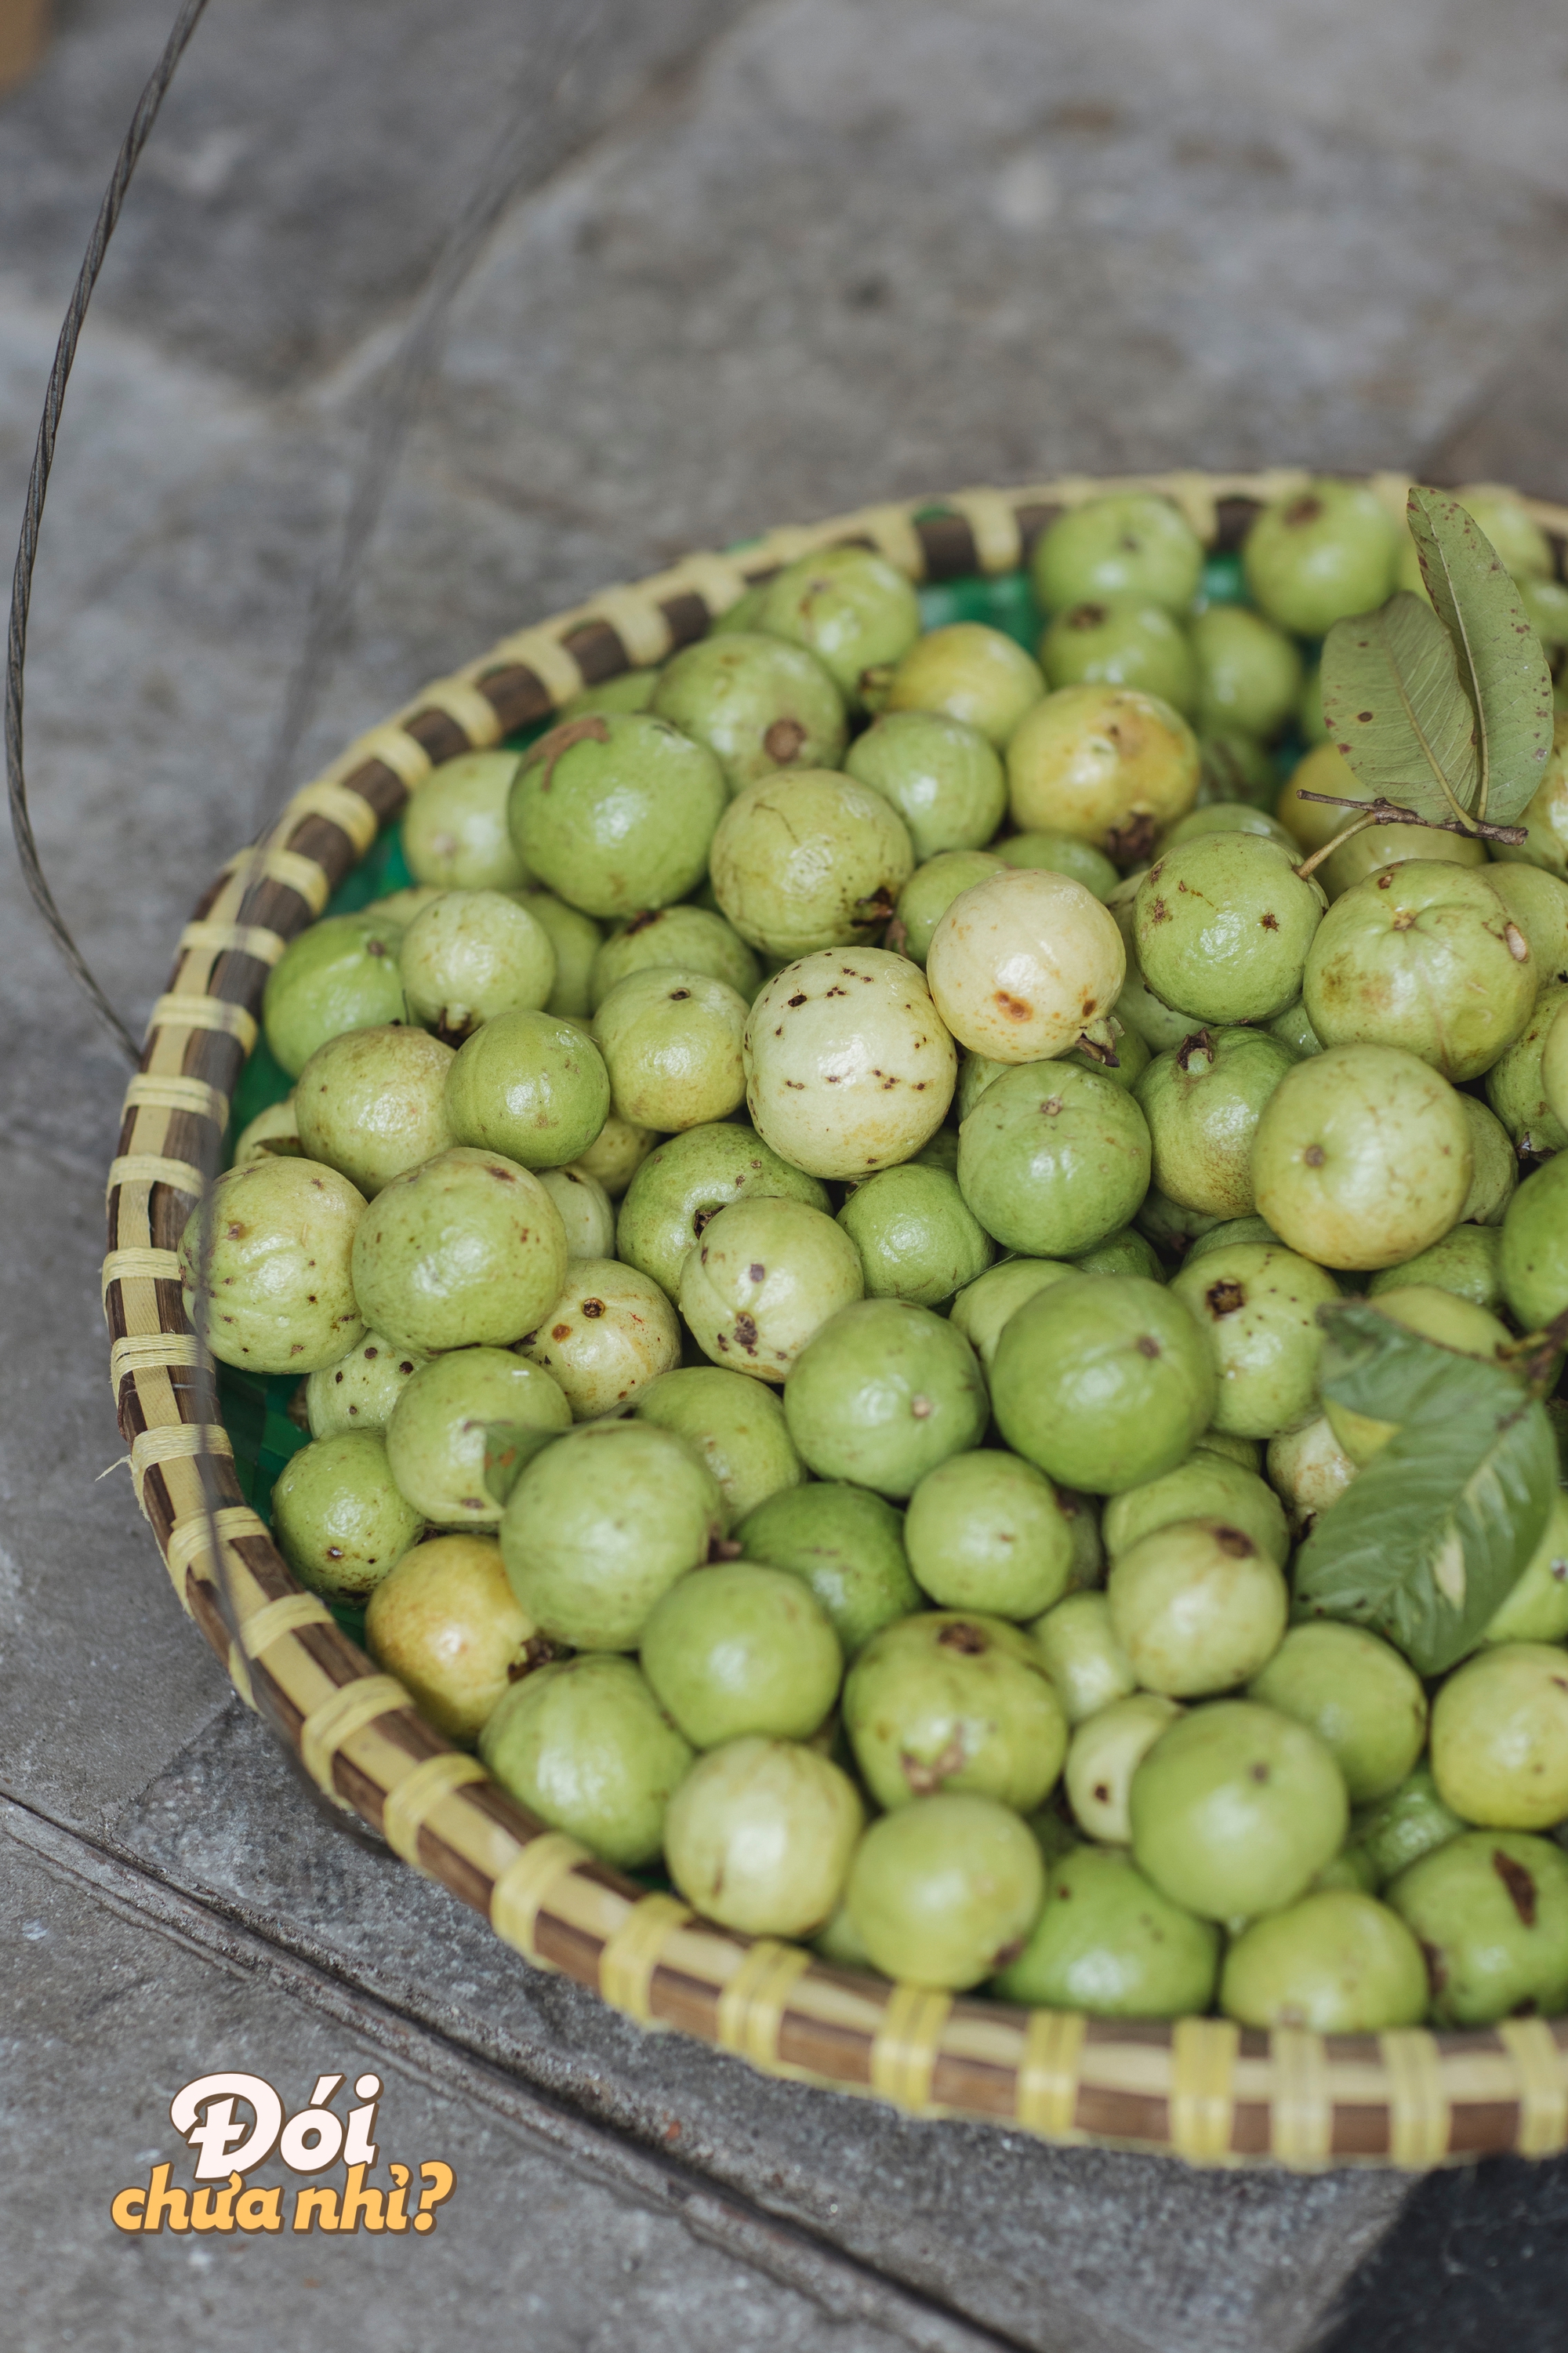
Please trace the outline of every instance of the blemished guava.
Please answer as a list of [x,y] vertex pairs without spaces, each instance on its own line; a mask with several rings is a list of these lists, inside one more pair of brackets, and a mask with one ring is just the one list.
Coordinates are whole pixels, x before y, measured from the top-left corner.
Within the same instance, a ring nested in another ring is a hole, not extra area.
[[419,1538],[424,1515],[399,1493],[389,1465],[386,1448],[380,1432],[353,1431],[313,1441],[289,1457],[274,1483],[271,1494],[272,1526],[279,1549],[302,1583],[334,1601],[362,1602]]
[[1369,486],[1320,477],[1269,501],[1252,525],[1243,549],[1247,588],[1263,613],[1283,628],[1310,638],[1323,637],[1337,619],[1375,610],[1384,604],[1394,588],[1402,535],[1394,518]]
[[1258,1210],[1289,1248],[1321,1266],[1371,1271],[1398,1263],[1429,1247],[1459,1220],[1474,1174],[1474,1146],[1460,1099],[1443,1076],[1399,1047],[1364,1044],[1329,1049],[1289,1071],[1262,1111],[1254,1143],[1253,1173]]
[[842,1718],[862,1778],[877,1803],[888,1810],[950,1788],[993,1797],[1026,1813],[1042,1803],[1059,1775],[1068,1746],[1068,1724],[1051,1683],[1028,1639],[1014,1626],[984,1613],[946,1610],[915,1614],[880,1630],[859,1652],[845,1683]]
[[1415,858],[1386,868],[1342,893],[1325,914],[1308,952],[1301,995],[1313,1029],[1325,1047],[1369,1042],[1403,1048],[1457,1082],[1474,1079],[1489,1069],[1522,1031],[1534,1008],[1540,974],[1527,937],[1511,918],[1484,873]]
[[1128,1802],[1131,1778],[1148,1749],[1182,1711],[1178,1701],[1159,1693],[1139,1691],[1115,1701],[1081,1721],[1072,1734],[1063,1778],[1075,1820],[1087,1837],[1112,1845],[1127,1845],[1131,1838]]
[[352,1274],[353,1244],[367,1204],[353,1184],[334,1169],[301,1157],[278,1155],[255,1159],[221,1174],[187,1218],[178,1248],[185,1314],[219,1361],[261,1374],[308,1374],[333,1364],[363,1335],[368,1317]]
[[943,713],[978,730],[998,751],[1003,748],[1024,713],[1047,692],[1043,673],[1032,657],[1005,632],[975,622],[959,622],[927,631],[910,648],[893,672],[881,704],[885,712],[913,711]]
[[802,1580],[777,1567],[739,1559],[700,1567],[679,1579],[656,1604],[644,1627],[639,1648],[641,1666],[656,1696],[693,1747],[708,1750],[745,1736],[803,1741],[816,1731],[835,1703],[843,1672],[843,1654],[826,1613]]
[[403,1388],[427,1359],[421,1351],[395,1348],[384,1335],[366,1331],[338,1360],[310,1374],[305,1386],[306,1408],[310,1437],[321,1438],[354,1429],[384,1430]]
[[1216,1024],[1266,1021],[1283,1011],[1302,996],[1303,970],[1324,909],[1323,894],[1312,881],[1297,873],[1291,855],[1270,839],[1229,830],[1192,839],[1162,854],[1138,886],[1133,933],[1144,983],[1166,1002]]
[[729,796],[723,772],[713,753],[664,720],[644,713],[597,712],[565,721],[528,748],[511,790],[508,818],[512,839],[530,871],[556,896],[593,918],[616,919],[681,900],[700,882]]
[[1059,832],[1089,842],[1123,865],[1149,856],[1161,832],[1194,806],[1202,771],[1197,739],[1180,713],[1156,697],[1126,688],[1085,684],[1062,688],[1032,707],[1019,723],[1006,746],[1010,812],[1019,829]]
[[568,1271],[565,1234],[559,1213],[535,1176],[498,1153],[457,1146],[389,1182],[360,1219],[353,1240],[353,1290],[364,1319],[399,1343],[434,1352],[470,1345],[508,1345],[532,1329],[559,1293]]
[[743,1041],[748,1109],[756,1132],[788,1164],[818,1178],[860,1177],[914,1156],[942,1125],[956,1084],[957,1053],[918,966],[889,950],[861,948],[824,951],[790,963],[765,984],[752,1006]]
[[632,1405],[633,1417],[675,1431],[700,1456],[719,1483],[727,1516],[731,1523],[742,1519],[775,1493],[790,1492],[805,1482],[807,1474],[789,1436],[781,1404],[771,1388],[715,1366],[675,1366],[637,1390]]
[[584,1655],[542,1665],[507,1692],[485,1724],[479,1738],[480,1756],[497,1781],[545,1824],[579,1840],[602,1860],[623,1869],[637,1870],[655,1862],[663,1846],[668,1802],[693,1766],[693,1751],[660,1707],[633,1659]]
[[1050,1061],[1014,1067],[986,1090],[959,1131],[958,1188],[979,1224],[1003,1246],[1037,1259],[1068,1258],[1095,1246],[1132,1219],[1148,1190],[1151,1164],[1149,1131],[1142,1112],[1128,1093],[1102,1073]]
[[556,955],[546,929],[519,895],[494,890],[447,892],[414,918],[403,936],[398,961],[409,1018],[454,1045],[500,1013],[542,1008],[554,990]]
[[1110,1042],[1102,1025],[1121,992],[1126,974],[1126,952],[1117,923],[1090,891],[1069,877],[1043,868],[1009,868],[973,885],[952,902],[933,932],[926,960],[927,977],[937,1011],[959,1042],[973,1052],[1014,1064],[1061,1054],[1086,1036]]
[[1203,543],[1178,507],[1156,491],[1128,491],[1095,497],[1055,518],[1037,543],[1030,563],[1031,581],[1043,609],[1051,614],[1090,597],[1131,595],[1150,600],[1181,619],[1190,614],[1203,575]]
[[910,1570],[902,1535],[903,1517],[889,1503],[862,1488],[828,1482],[816,1481],[772,1494],[738,1523],[733,1535],[747,1557],[785,1569],[805,1581],[828,1615],[846,1657],[852,1660],[879,1629],[921,1608],[921,1597]]
[[740,1105],[744,1093],[742,1040],[747,1019],[747,999],[727,983],[694,971],[652,967],[630,973],[606,995],[594,1018],[594,1034],[610,1080],[612,1105],[622,1119],[665,1134],[722,1121]]
[[665,1852],[670,1875],[684,1896],[706,1915],[745,1935],[810,1938],[837,1912],[864,1822],[864,1808],[849,1777],[826,1757],[792,1742],[748,1736],[702,1756],[678,1788],[670,1803],[665,1825]]
[[755,625],[767,634],[808,649],[830,674],[851,710],[862,709],[869,676],[899,663],[920,638],[919,601],[910,582],[884,557],[865,547],[839,546],[819,550],[785,566],[766,587]]
[[593,955],[588,997],[595,1013],[616,985],[634,973],[659,966],[693,972],[729,985],[749,1004],[762,980],[759,959],[722,917],[706,907],[684,903],[640,913],[607,936]]
[[1259,1115],[1275,1089],[1298,1059],[1289,1047],[1264,1031],[1247,1029],[1202,1029],[1149,1062],[1134,1091],[1150,1132],[1153,1183],[1179,1205],[1226,1219],[1247,1217],[1255,1208],[1250,1154]]
[[847,732],[844,701],[834,680],[812,652],[771,635],[736,629],[685,647],[657,676],[650,709],[710,749],[718,760],[731,795],[775,769],[792,766],[834,767],[842,757]]
[[1205,1433],[1205,1439],[1176,1469],[1110,1499],[1101,1520],[1105,1544],[1112,1562],[1149,1533],[1179,1521],[1204,1519],[1223,1521],[1245,1532],[1265,1555],[1283,1569],[1290,1549],[1283,1509],[1277,1493],[1247,1464],[1214,1449],[1214,1433]]
[[1217,1385],[1213,1424],[1221,1431],[1268,1440],[1314,1419],[1319,1410],[1317,1378],[1324,1336],[1317,1311],[1341,1297],[1332,1275],[1308,1258],[1272,1242],[1242,1242],[1206,1249],[1172,1278],[1171,1292],[1186,1307],[1203,1335]]
[[615,1255],[653,1277],[672,1298],[678,1297],[685,1258],[720,1210],[743,1198],[777,1197],[799,1201],[822,1213],[830,1211],[826,1187],[778,1156],[750,1127],[733,1121],[693,1127],[659,1144],[639,1165],[624,1196],[616,1227]]
[[414,1546],[374,1590],[366,1609],[366,1646],[378,1664],[404,1683],[428,1721],[447,1737],[470,1747],[509,1690],[554,1655],[553,1647],[541,1636],[510,1592],[496,1542],[488,1535],[452,1532]]
[[1220,1944],[1219,1930],[1166,1897],[1125,1853],[1085,1845],[1059,1858],[1051,1869],[1043,1910],[1021,1955],[993,1981],[992,1992],[1003,2000],[1115,2018],[1173,2018],[1205,2010],[1212,2000]]
[[993,1409],[1007,1444],[1058,1482],[1093,1493],[1114,1494],[1175,1468],[1214,1419],[1218,1386],[1203,1335],[1185,1305],[1168,1290],[1140,1277],[1079,1273],[1039,1293],[1011,1316],[997,1345],[991,1375]]
[[454,1056],[453,1049],[414,1026],[399,1025],[362,1029],[339,1034],[319,1047],[300,1072],[293,1100],[301,1155],[338,1169],[368,1200],[394,1177],[458,1142],[446,1110],[445,1087]]
[[757,1193],[733,1201],[713,1218],[684,1261],[679,1293],[681,1313],[697,1344],[714,1363],[781,1385],[816,1334],[842,1308],[862,1298],[865,1285],[861,1263],[853,1240],[824,1212],[801,1200]]
[[507,815],[510,788],[521,763],[518,753],[494,750],[468,753],[439,765],[411,797],[401,825],[404,856],[416,883],[452,890],[518,891],[528,887],[531,877],[510,838]]
[[563,1391],[575,1420],[584,1421],[616,1409],[680,1363],[680,1326],[674,1306],[653,1279],[612,1259],[578,1259],[569,1261],[565,1285],[532,1331],[520,1338],[517,1353],[552,1377]]
[[1085,682],[1135,689],[1157,697],[1190,719],[1197,702],[1197,675],[1192,645],[1184,630],[1161,606],[1138,596],[1086,599],[1058,612],[1044,633],[1038,649],[1041,665],[1053,691]]
[[1513,1641],[1487,1647],[1454,1672],[1438,1691],[1432,1712],[1431,1764],[1437,1790],[1446,1804],[1464,1820],[1479,1826],[1528,1831],[1550,1830],[1568,1815],[1568,1654],[1556,1643]]
[[694,1449],[673,1432],[637,1419],[586,1424],[547,1447],[529,1462],[510,1493],[501,1521],[500,1542],[508,1576],[521,1605],[549,1637],[584,1651],[635,1650],[653,1606],[679,1577],[705,1561],[723,1528],[723,1504],[718,1482]]
[[1277,1651],[1286,1628],[1290,1599],[1278,1563],[1242,1530],[1222,1520],[1192,1518],[1153,1528],[1113,1559],[1107,1588],[1112,1627],[1142,1687],[1173,1698],[1196,1699],[1235,1689],[1258,1672]]
[[1361,1627],[1327,1621],[1298,1625],[1289,1631],[1275,1654],[1249,1685],[1248,1695],[1310,1726],[1330,1749],[1341,1769],[1352,1804],[1358,1807],[1386,1799],[1404,1783],[1422,1753],[1426,1736],[1427,1703],[1419,1678],[1393,1646]]
[[1385,1900],[1413,1931],[1426,1954],[1434,2022],[1440,2027],[1477,2027],[1521,2012],[1553,2017],[1568,2004],[1568,1857],[1552,1840],[1511,1831],[1472,1830],[1448,1839],[1402,1872],[1385,1890]]
[[1042,1908],[1046,1869],[1035,1838],[1015,1812],[993,1799],[951,1790],[875,1820],[861,1841],[849,1867],[847,1899],[850,1918],[877,1969],[907,1984],[963,1990],[1006,1968],[1020,1954]]
[[1279,1911],[1298,1899],[1342,1845],[1350,1811],[1343,1778],[1328,1747],[1306,1726],[1252,1701],[1226,1699],[1184,1714],[1152,1746],[1133,1778],[1130,1800],[1133,1856],[1165,1894],[1205,1917],[1226,1922]]
[[1034,1466],[998,1449],[982,1449],[951,1457],[922,1479],[910,1498],[905,1524],[905,1540],[911,1569],[924,1591],[942,1608],[980,1611],[1011,1620],[1033,1620],[1052,1606],[1067,1589],[1074,1557],[1073,1534],[1049,1482]]
[[557,1433],[571,1427],[572,1407],[556,1381],[508,1348],[475,1347],[452,1349],[423,1364],[401,1389],[384,1431],[389,1464],[400,1491],[426,1522],[438,1528],[493,1529],[500,1522],[500,1507],[485,1485],[486,1426],[502,1421]]
[[1297,2027],[1322,2034],[1362,2034],[1415,2025],[1424,2018],[1428,1998],[1426,1969],[1417,1940],[1396,1913],[1367,1894],[1338,1889],[1312,1892],[1284,1910],[1253,1922],[1229,1946],[1220,1979],[1219,2006],[1225,2014],[1252,2028]]
[[794,1442],[810,1469],[823,1479],[841,1479],[897,1499],[905,1498],[936,1464],[981,1442],[988,1418],[985,1381],[973,1349],[961,1333],[932,1312],[891,1299],[877,1299],[845,1306],[816,1332],[790,1368],[784,1389],[785,1413]]

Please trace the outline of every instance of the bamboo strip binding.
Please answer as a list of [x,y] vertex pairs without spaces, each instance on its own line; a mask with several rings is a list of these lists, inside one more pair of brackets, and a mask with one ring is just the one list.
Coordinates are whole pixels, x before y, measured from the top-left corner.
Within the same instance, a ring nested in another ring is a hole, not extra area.
[[[1016,569],[1053,514],[1114,488],[1156,489],[1174,500],[1209,545],[1235,546],[1260,502],[1305,483],[1302,470],[1066,480],[1006,491],[981,487],[778,530],[732,552],[702,554],[513,635],[366,733],[295,797],[261,841],[229,862],[186,926],[168,992],[155,1003],[139,1076],[131,1082],[110,1181],[104,1287],[120,1417],[141,1502],[180,1597],[241,1689],[302,1755],[325,1790],[478,1911],[535,1966],[563,1971],[645,2021],[713,2041],[766,2073],[890,2101],[913,2114],[994,2122],[1055,2141],[1170,2151],[1205,2166],[1386,2164],[1419,2168],[1504,2150],[1542,2157],[1568,2147],[1568,2021],[1507,2021],[1494,2031],[1325,2038],[1293,2028],[1263,2034],[1213,2018],[1130,2025],[930,1993],[823,1964],[799,1949],[710,1927],[673,1897],[650,1896],[534,1820],[437,1734],[296,1582],[237,1484],[226,1431],[209,1421],[203,1453],[204,1375],[194,1366],[174,1254],[196,1182],[217,1168],[226,1109],[252,1044],[266,973],[437,764],[546,718],[584,686],[667,657],[788,560],[835,543],[871,544],[916,581]],[[217,1529],[238,1629],[219,1609],[202,1471],[218,1489]],[[1568,509],[1528,501],[1564,571]],[[1371,487],[1402,514],[1406,480],[1380,475]]]

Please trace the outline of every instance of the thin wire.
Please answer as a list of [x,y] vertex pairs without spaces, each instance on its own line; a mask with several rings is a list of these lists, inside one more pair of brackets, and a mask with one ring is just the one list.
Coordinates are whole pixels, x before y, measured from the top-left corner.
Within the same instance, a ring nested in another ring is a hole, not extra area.
[[142,91],[113,169],[74,288],[51,366],[26,497],[14,576],[7,645],[5,730],[8,800],[18,856],[28,891],[55,943],[99,1018],[133,1066],[140,1061],[140,1048],[84,960],[57,906],[42,871],[27,803],[23,758],[23,684],[31,592],[45,500],[55,456],[60,416],[86,314],[134,171],[184,52],[208,0],[184,0],[157,66]]

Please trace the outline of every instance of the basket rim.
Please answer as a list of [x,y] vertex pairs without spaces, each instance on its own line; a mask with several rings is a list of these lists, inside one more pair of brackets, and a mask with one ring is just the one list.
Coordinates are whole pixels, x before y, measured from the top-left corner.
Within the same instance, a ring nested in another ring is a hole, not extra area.
[[[665,659],[786,562],[826,544],[866,543],[919,583],[1016,570],[1055,514],[1112,490],[1152,490],[1179,504],[1209,550],[1237,547],[1259,505],[1312,480],[1306,468],[1086,477],[894,501],[768,533],[725,553],[705,552],[513,634],[358,738],[208,888],[184,930],[167,991],[156,1001],[109,1175],[103,1292],[116,1409],[138,1495],[185,1612],[195,1618],[247,1703],[266,1715],[328,1798],[382,1833],[397,1854],[474,1908],[533,1966],[563,1972],[643,2025],[672,2028],[735,2053],[765,2073],[889,2101],[914,2116],[989,2123],[1056,2141],[1176,2155],[1201,2166],[1428,2168],[1504,2151],[1540,2157],[1568,2147],[1568,2020],[1510,2019],[1489,2030],[1324,2037],[1300,2029],[1249,2030],[1213,2016],[1124,2022],[929,1991],[826,1963],[802,1948],[707,1924],[675,1896],[646,1892],[532,1817],[423,1719],[405,1687],[379,1671],[295,1577],[237,1483],[230,1442],[184,1310],[175,1247],[192,1204],[218,1168],[231,1095],[254,1042],[266,975],[436,765],[544,720],[584,687]],[[1525,498],[1565,572],[1568,508]],[[1358,477],[1402,517],[1409,476]],[[231,1636],[210,1545],[215,1527],[238,1630]],[[203,1471],[215,1479],[220,1508],[209,1522]]]

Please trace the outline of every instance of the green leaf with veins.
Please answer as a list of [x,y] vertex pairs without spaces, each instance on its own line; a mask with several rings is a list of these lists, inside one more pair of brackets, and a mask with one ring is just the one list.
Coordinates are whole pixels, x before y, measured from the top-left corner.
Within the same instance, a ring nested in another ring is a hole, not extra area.
[[1498,1363],[1458,1351],[1408,1329],[1369,1301],[1349,1299],[1320,1308],[1317,1317],[1326,1333],[1319,1381],[1323,1395],[1354,1412],[1401,1424],[1417,1416],[1517,1411],[1523,1393],[1518,1374]]
[[1395,1434],[1316,1523],[1296,1562],[1298,1611],[1365,1624],[1397,1643],[1423,1675],[1438,1672],[1466,1654],[1524,1568],[1543,1533],[1557,1482],[1558,1457],[1552,1420],[1511,1371],[1410,1333],[1364,1302],[1348,1302],[1319,1311],[1327,1331],[1321,1383],[1324,1396],[1348,1409],[1398,1424]]
[[1436,820],[1468,816],[1480,782],[1475,713],[1462,685],[1454,644],[1436,612],[1417,596],[1401,590],[1377,613],[1335,622],[1324,643],[1321,668],[1322,707],[1329,735],[1371,796],[1387,797]]
[[1415,487],[1408,495],[1408,519],[1428,593],[1455,650],[1458,681],[1476,716],[1479,773],[1473,814],[1494,823],[1510,823],[1523,812],[1538,786],[1553,742],[1552,684],[1544,654],[1513,582],[1489,541],[1456,498]]
[[1520,1577],[1544,1532],[1556,1484],[1557,1453],[1550,1423],[1541,1403],[1522,1398],[1516,1388],[1511,1412],[1450,1414],[1404,1425],[1315,1524],[1296,1564],[1298,1613],[1363,1623],[1394,1642],[1423,1676],[1440,1672],[1466,1655]]

